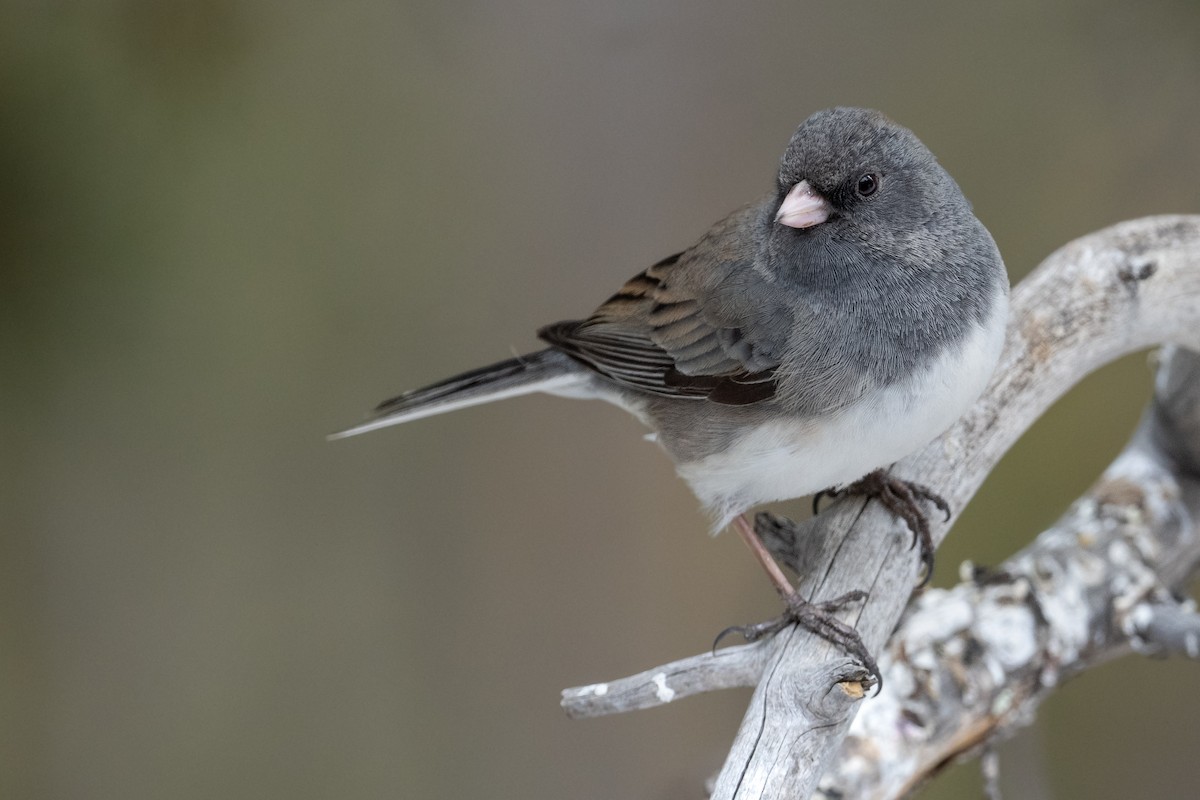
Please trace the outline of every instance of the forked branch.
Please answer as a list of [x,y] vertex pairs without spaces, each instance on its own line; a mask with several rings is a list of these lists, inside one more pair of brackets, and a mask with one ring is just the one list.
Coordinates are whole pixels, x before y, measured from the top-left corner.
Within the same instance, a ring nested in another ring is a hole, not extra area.
[[[791,627],[769,641],[694,657],[619,681],[564,691],[563,706],[575,717],[646,707],[710,689],[752,685],[757,688],[713,792],[715,799],[813,797],[822,774],[829,791],[854,783],[853,796],[890,797],[922,780],[946,758],[970,750],[1022,717],[1043,696],[1048,679],[1108,656],[1130,643],[1186,652],[1196,625],[1187,610],[1172,606],[1171,590],[1189,572],[1197,557],[1192,521],[1198,514],[1193,477],[1200,472],[1200,372],[1193,358],[1176,354],[1160,373],[1156,405],[1134,441],[1095,488],[1056,526],[989,580],[972,580],[948,593],[927,593],[916,601],[893,639],[915,581],[917,554],[908,549],[908,531],[876,504],[854,498],[838,501],[816,518],[772,538],[778,546],[796,543],[791,559],[800,569],[800,590],[816,602],[865,588],[871,596],[847,618],[874,652],[887,651],[884,694],[867,702],[851,739],[846,737],[863,695],[863,670],[832,646],[804,631]],[[1009,446],[1065,391],[1096,368],[1126,353],[1161,343],[1175,343],[1200,351],[1200,216],[1163,216],[1126,222],[1077,240],[1053,254],[1015,290],[1005,350],[991,385],[972,410],[924,450],[895,465],[894,473],[931,485],[959,513]],[[934,663],[914,663],[913,655],[954,641],[1017,649],[986,652],[1004,668],[989,678],[998,689],[1012,689],[1028,663],[1034,681],[1022,693],[1001,692],[1007,707],[990,706],[986,718],[960,704],[914,711],[902,705],[920,680],[957,680],[965,692],[975,674],[946,674]],[[1122,606],[1111,645],[1081,648],[1064,628],[1079,624],[1053,611],[1064,573],[1073,582],[1081,564],[1092,581],[1084,593],[1089,633],[1098,608]],[[844,769],[879,733],[870,720],[891,706],[923,722],[902,727],[894,767],[864,767],[862,782]],[[954,519],[931,521],[935,543],[943,539]],[[992,633],[1010,624],[1029,636],[997,639]],[[1111,588],[1134,576],[1132,593]],[[1090,549],[1102,538],[1111,545],[1101,552]],[[952,608],[969,611],[954,619],[945,615]],[[1057,570],[1053,581],[1038,570]],[[938,602],[947,608],[929,615]]]

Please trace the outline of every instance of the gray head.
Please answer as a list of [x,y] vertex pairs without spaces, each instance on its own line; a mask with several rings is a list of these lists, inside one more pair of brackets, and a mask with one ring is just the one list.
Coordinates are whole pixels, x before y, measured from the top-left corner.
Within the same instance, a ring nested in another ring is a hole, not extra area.
[[991,236],[975,216],[956,183],[912,132],[873,110],[836,108],[815,113],[795,132],[780,163],[776,191],[760,208],[760,262],[773,286],[792,286],[805,314],[790,345],[791,362],[805,367],[781,378],[782,390],[802,406],[819,402],[830,396],[854,393],[855,382],[869,375],[872,383],[885,385],[900,380],[937,356],[947,344],[960,341],[989,318],[997,298],[1008,290],[1003,262]]
[[815,113],[796,130],[780,162],[773,218],[767,244],[770,259],[784,273],[790,263],[812,264],[811,252],[851,247],[871,261],[884,260],[900,266],[951,269],[963,259],[998,258],[990,238],[973,214],[958,186],[915,135],[877,111],[839,107]]
[[957,205],[969,209],[956,184],[940,166],[933,155],[911,131],[893,122],[879,112],[865,109],[839,107],[815,113],[804,122],[793,135],[781,160],[777,183],[781,202],[796,185],[806,181],[813,193],[827,201],[830,221],[848,218],[852,220],[887,219],[891,225],[922,221],[942,207]]

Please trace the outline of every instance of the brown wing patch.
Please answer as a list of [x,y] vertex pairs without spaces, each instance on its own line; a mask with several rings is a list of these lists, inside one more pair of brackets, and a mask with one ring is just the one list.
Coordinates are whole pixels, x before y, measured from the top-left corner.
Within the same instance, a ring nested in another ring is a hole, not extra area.
[[760,402],[773,396],[775,388],[774,369],[750,372],[737,355],[751,350],[738,329],[719,329],[706,322],[698,300],[669,291],[667,285],[671,270],[684,254],[677,254],[661,261],[628,281],[586,320],[562,322],[544,327],[538,333],[540,338],[611,381],[648,393],[685,399],[707,399],[721,404],[738,405]]

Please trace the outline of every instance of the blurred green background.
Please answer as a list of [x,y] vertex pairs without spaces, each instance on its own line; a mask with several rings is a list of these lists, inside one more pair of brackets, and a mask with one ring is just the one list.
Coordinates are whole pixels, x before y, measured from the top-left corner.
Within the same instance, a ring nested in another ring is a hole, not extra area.
[[[622,718],[569,722],[558,709],[559,688],[612,678],[703,650],[722,627],[773,615],[776,599],[734,537],[709,538],[696,502],[634,420],[607,405],[531,397],[333,444],[322,439],[392,393],[533,347],[539,324],[583,315],[635,271],[688,244],[712,222],[766,189],[791,130],[812,111],[837,103],[877,106],[917,132],[958,180],[1003,249],[1014,282],[1058,245],[1112,222],[1157,212],[1200,212],[1200,6],[1194,2],[930,3],[520,2],[0,2],[0,796],[7,798],[303,798],[448,797],[696,798],[728,748],[749,692],[725,692]],[[1064,686],[1030,729],[1003,749],[1003,786],[1017,798],[1189,797],[1200,780],[1196,751],[1200,682],[1193,664],[1126,658]],[[1038,424],[997,470],[940,553],[940,583],[953,581],[960,559],[997,563],[1057,516],[1119,450],[1149,392],[1150,372],[1141,354],[1092,376]],[[980,796],[975,766],[954,768],[925,793],[930,799]]]

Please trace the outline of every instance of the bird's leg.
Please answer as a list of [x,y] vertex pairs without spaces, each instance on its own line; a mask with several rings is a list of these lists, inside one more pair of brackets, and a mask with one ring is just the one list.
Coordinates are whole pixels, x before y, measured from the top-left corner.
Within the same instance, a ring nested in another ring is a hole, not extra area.
[[767,550],[745,514],[734,518],[733,525],[739,536],[751,551],[784,601],[786,607],[783,614],[766,622],[743,626],[733,626],[721,632],[714,643],[714,649],[725,636],[731,633],[739,633],[748,641],[752,642],[777,633],[791,624],[797,624],[843,649],[853,657],[857,658],[882,687],[882,678],[876,662],[855,630],[832,615],[844,605],[866,599],[867,593],[862,591],[852,591],[832,600],[819,603],[812,603],[800,596]]
[[934,565],[934,547],[927,517],[918,502],[924,501],[932,504],[942,511],[948,521],[951,515],[949,504],[942,497],[926,486],[892,476],[879,469],[840,490],[839,494],[868,496],[878,498],[885,508],[901,518],[912,532],[913,540],[912,546],[920,545],[921,562],[924,568],[923,576],[919,586],[926,585],[932,576]]
[[767,550],[750,522],[743,513],[734,518],[733,525],[739,536],[746,545],[767,574],[768,578],[782,597],[788,597],[797,593],[777,563]]

